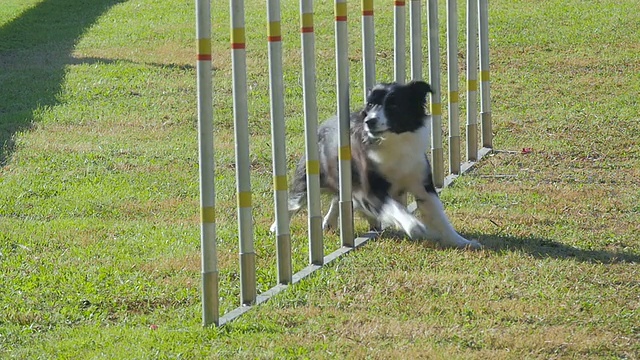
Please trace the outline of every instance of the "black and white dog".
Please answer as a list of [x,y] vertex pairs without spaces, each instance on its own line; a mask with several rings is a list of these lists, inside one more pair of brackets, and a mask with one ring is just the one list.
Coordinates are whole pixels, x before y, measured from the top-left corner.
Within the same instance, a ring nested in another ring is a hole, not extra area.
[[[430,146],[430,116],[425,114],[426,96],[431,90],[429,84],[421,81],[414,81],[405,85],[394,83],[377,84],[369,93],[365,107],[361,111],[352,113],[350,117],[351,135],[353,198],[354,209],[360,211],[368,220],[372,228],[382,224],[399,226],[411,239],[430,239],[445,247],[481,249],[481,244],[474,240],[470,241],[459,235],[453,228],[445,214],[433,183],[430,165],[426,153]],[[334,195],[329,210],[323,220],[323,228],[327,230],[338,227],[338,197],[339,187],[338,164],[338,146],[339,128],[337,118],[333,118],[320,125],[318,132],[320,171],[320,184],[323,191]],[[290,191],[288,204],[290,218],[307,202],[306,161],[304,155],[298,164]],[[414,194],[423,221],[418,220],[399,200],[407,192]],[[270,229],[275,232],[275,223]]]

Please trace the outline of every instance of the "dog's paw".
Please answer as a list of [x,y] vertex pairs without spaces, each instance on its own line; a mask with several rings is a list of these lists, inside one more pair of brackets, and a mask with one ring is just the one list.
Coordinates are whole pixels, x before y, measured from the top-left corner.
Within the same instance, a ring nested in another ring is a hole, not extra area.
[[481,250],[484,246],[476,240],[468,240],[458,235],[451,239],[445,240],[447,241],[440,240],[440,244],[444,247],[471,250]]
[[468,240],[468,242],[464,247],[465,249],[474,250],[480,250],[484,248],[484,247],[481,243],[476,240]]
[[334,218],[324,217],[322,227],[324,232],[331,232],[337,230],[338,226],[338,218],[336,217]]
[[324,232],[334,231],[338,229],[339,216],[338,215],[337,207],[332,203],[331,207],[327,213],[323,218],[322,227]]

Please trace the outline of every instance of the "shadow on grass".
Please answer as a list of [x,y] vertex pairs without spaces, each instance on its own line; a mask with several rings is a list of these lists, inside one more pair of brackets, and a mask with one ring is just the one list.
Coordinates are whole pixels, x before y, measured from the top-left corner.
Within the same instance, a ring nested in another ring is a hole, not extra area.
[[[69,64],[77,65],[84,64],[90,65],[95,64],[141,64],[141,63],[123,59],[113,59],[93,57],[71,57],[69,60]],[[195,66],[187,64],[164,63],[146,62],[145,60],[144,65],[147,66],[167,69],[178,70],[195,70]],[[218,68],[214,67],[212,68],[214,71]]]
[[113,6],[127,0],[102,0],[88,1],[66,0],[44,0],[26,11],[13,20],[0,27],[0,102],[0,166],[5,165],[14,148],[14,137],[16,133],[27,130],[33,126],[36,112],[39,108],[54,106],[57,102],[56,98],[64,81],[66,66],[73,63],[72,53],[76,44],[85,32],[99,17]]
[[[632,253],[607,251],[605,250],[587,250],[574,247],[547,239],[537,238],[532,237],[526,238],[521,238],[508,236],[475,234],[460,234],[469,239],[475,239],[484,245],[484,251],[500,252],[517,251],[526,253],[539,258],[573,259],[577,261],[584,262],[612,264],[615,263],[640,263],[640,255]],[[388,229],[379,234],[379,239],[389,239],[395,241],[410,241],[403,232],[395,229]],[[431,241],[424,241],[424,246],[430,248],[437,248]]]
[[572,259],[582,262],[602,263],[609,264],[625,262],[634,263],[640,262],[640,255],[631,253],[607,251],[605,250],[593,250],[581,249],[547,239],[537,238],[522,238],[496,235],[492,236],[475,235],[469,237],[477,239],[485,246],[485,250],[498,252],[509,251],[520,251],[536,257],[543,258]]

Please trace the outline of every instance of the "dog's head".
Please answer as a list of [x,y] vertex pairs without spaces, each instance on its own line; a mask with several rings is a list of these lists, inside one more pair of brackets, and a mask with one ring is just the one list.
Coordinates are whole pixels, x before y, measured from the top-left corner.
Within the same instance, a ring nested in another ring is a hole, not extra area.
[[364,128],[366,136],[370,139],[378,139],[384,137],[385,132],[390,132],[398,134],[405,132],[412,132],[418,129],[424,125],[426,97],[428,92],[432,92],[430,85],[422,81],[413,81],[407,84],[389,83],[379,84],[373,87],[369,93],[367,99],[367,104],[363,110],[364,120]]

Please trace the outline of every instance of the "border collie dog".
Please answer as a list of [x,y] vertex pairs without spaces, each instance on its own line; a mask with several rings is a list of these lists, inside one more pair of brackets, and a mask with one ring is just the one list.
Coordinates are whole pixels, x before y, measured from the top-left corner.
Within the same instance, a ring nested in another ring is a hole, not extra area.
[[[352,159],[353,205],[354,209],[364,215],[373,229],[379,229],[379,224],[395,226],[403,230],[411,239],[429,239],[445,247],[479,249],[482,245],[474,240],[466,240],[455,231],[445,214],[433,183],[431,169],[426,153],[430,146],[430,117],[425,113],[426,97],[431,90],[430,85],[421,81],[414,81],[407,84],[389,83],[377,84],[368,94],[367,103],[362,110],[351,114],[350,118]],[[320,184],[323,192],[333,194],[331,205],[323,221],[323,230],[335,229],[338,225],[339,178],[338,173],[338,151],[339,123],[335,117],[319,125],[318,134],[320,169]],[[305,205],[307,200],[306,161],[304,155],[297,166],[289,195],[288,207],[290,218]],[[414,194],[422,221],[412,214],[399,200],[407,192]],[[275,223],[270,229],[275,232]]]

